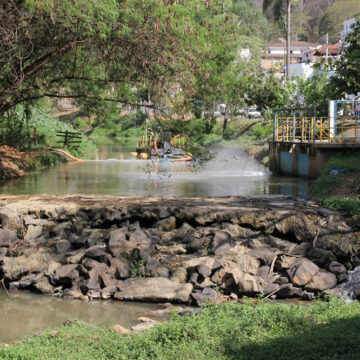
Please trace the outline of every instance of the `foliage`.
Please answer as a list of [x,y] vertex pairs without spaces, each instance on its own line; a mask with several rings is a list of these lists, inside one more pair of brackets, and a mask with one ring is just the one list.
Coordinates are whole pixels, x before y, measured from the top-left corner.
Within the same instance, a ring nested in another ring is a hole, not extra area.
[[172,83],[179,82],[184,91],[189,89],[189,77],[203,66],[202,59],[212,53],[214,44],[219,44],[222,38],[227,36],[226,32],[214,30],[217,26],[221,28],[225,19],[215,16],[222,12],[222,6],[216,2],[205,2],[201,0],[185,1],[133,0],[121,1],[107,0],[91,1],[53,0],[49,1],[31,0],[20,1],[10,0],[0,0],[0,30],[2,34],[0,41],[0,115],[22,102],[31,102],[45,96],[58,99],[67,98],[82,99],[85,113],[94,112],[99,115],[104,112],[104,100],[116,103],[139,105],[137,88],[150,83],[156,94],[160,97]]
[[[318,200],[321,200],[324,206],[337,210],[348,211],[352,213],[358,213],[360,208],[358,198],[360,194],[358,189],[360,186],[360,182],[357,186],[356,183],[352,182],[347,185],[348,180],[357,180],[360,173],[360,164],[358,160],[360,155],[360,151],[354,151],[335,155],[330,159],[322,172],[321,176],[314,181],[311,191],[311,196]],[[342,187],[346,186],[348,191],[352,190],[352,196],[348,198],[338,198],[338,196],[343,196],[343,192]],[[339,170],[341,174],[335,175],[331,174],[331,170]]]
[[131,253],[123,253],[123,257],[127,262],[129,266],[129,269],[130,277],[135,278],[143,278],[149,276],[148,272],[146,269],[146,260],[142,260],[134,253],[129,252]]
[[345,49],[345,54],[339,61],[336,65],[336,72],[334,76],[331,81],[332,85],[343,95],[347,93],[348,94],[357,94],[360,90],[360,71],[359,73],[360,65],[360,15],[359,15],[351,33],[347,36],[346,41],[347,45]]
[[297,305],[274,304],[266,301],[259,301],[256,305],[246,301],[242,304],[231,303],[219,305],[209,305],[203,308],[200,315],[189,315],[183,318],[174,314],[168,321],[138,335],[124,336],[110,330],[106,327],[95,328],[79,322],[74,322],[70,325],[57,328],[58,335],[50,336],[51,331],[47,330],[37,337],[26,337],[19,344],[1,349],[1,359],[127,359],[177,359],[220,360],[224,359],[263,360],[313,359],[322,360],[342,359],[357,360],[360,349],[360,336],[359,327],[360,307],[358,303],[344,303],[340,300],[331,298],[328,302],[317,301],[307,306]]
[[333,210],[342,211],[349,213],[353,215],[360,215],[360,199],[353,199],[343,198],[331,197],[325,199],[321,202],[323,206]]
[[343,24],[345,20],[353,18],[356,14],[360,13],[360,2],[357,0],[343,0],[341,1],[337,1],[330,6],[326,11],[322,17],[319,24],[319,34],[324,35],[328,33],[330,37],[330,40],[338,40],[340,31],[343,29]]
[[[8,111],[6,115],[0,116],[0,134],[5,132],[6,144],[23,150],[32,148],[51,147],[61,148],[63,146],[58,143],[59,139],[56,134],[57,131],[74,131],[73,126],[66,122],[59,121],[37,106],[19,105]],[[76,156],[85,156],[93,153],[96,149],[86,136],[82,136],[82,142],[77,149],[72,148],[66,149]],[[36,129],[37,137],[37,146],[33,142],[33,137],[34,129]]]

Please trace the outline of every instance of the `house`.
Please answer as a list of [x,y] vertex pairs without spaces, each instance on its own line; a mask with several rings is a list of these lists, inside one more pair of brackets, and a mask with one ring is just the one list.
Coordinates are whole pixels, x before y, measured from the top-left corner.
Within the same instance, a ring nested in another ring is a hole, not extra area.
[[352,32],[352,25],[355,24],[356,20],[357,19],[353,18],[344,21],[344,25],[343,29],[341,33],[341,39],[344,43],[346,36]]
[[[315,63],[322,58],[326,56],[326,46],[321,46],[319,48],[305,52],[302,58],[302,62],[308,62]],[[342,44],[343,43],[339,42],[335,44],[328,45],[328,56],[332,58],[337,58],[341,55],[342,51]]]
[[[271,69],[275,71],[275,75],[280,78],[284,76],[284,66],[286,63],[286,42],[274,42],[269,44],[267,52],[261,53],[261,68],[265,71],[271,70]],[[290,43],[290,58],[291,64],[296,64],[301,63],[303,58],[303,53],[319,48],[320,46],[316,44],[302,41],[295,41]]]

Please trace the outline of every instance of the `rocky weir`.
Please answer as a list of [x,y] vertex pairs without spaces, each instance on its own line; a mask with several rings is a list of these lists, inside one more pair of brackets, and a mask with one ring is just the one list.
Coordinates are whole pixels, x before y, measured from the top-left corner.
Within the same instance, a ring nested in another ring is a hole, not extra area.
[[338,290],[348,277],[348,273],[360,264],[360,219],[355,217],[344,217],[340,214],[320,207],[312,203],[279,196],[262,197],[188,198],[87,196],[3,196],[0,200],[0,276],[10,289],[29,289],[43,294],[87,300],[96,299],[109,299],[154,302],[191,303],[199,305],[207,301],[220,302],[244,296],[262,296],[276,298],[298,298],[310,300],[318,293]]

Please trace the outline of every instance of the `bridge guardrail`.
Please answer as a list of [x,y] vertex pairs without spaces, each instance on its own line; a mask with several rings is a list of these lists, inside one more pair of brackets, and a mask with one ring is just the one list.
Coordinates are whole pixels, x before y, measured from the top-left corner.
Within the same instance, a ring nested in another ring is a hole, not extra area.
[[335,123],[330,117],[278,117],[275,119],[274,138],[275,142],[318,143],[360,143],[360,118],[357,116],[338,116]]

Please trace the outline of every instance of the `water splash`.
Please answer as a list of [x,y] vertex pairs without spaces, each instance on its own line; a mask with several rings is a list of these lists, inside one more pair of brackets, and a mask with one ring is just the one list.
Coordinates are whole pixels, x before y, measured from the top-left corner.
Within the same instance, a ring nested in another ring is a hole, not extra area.
[[346,296],[351,300],[355,300],[359,297],[360,293],[360,265],[353,270],[353,271],[349,272],[348,280],[341,285],[340,287],[342,296]]

